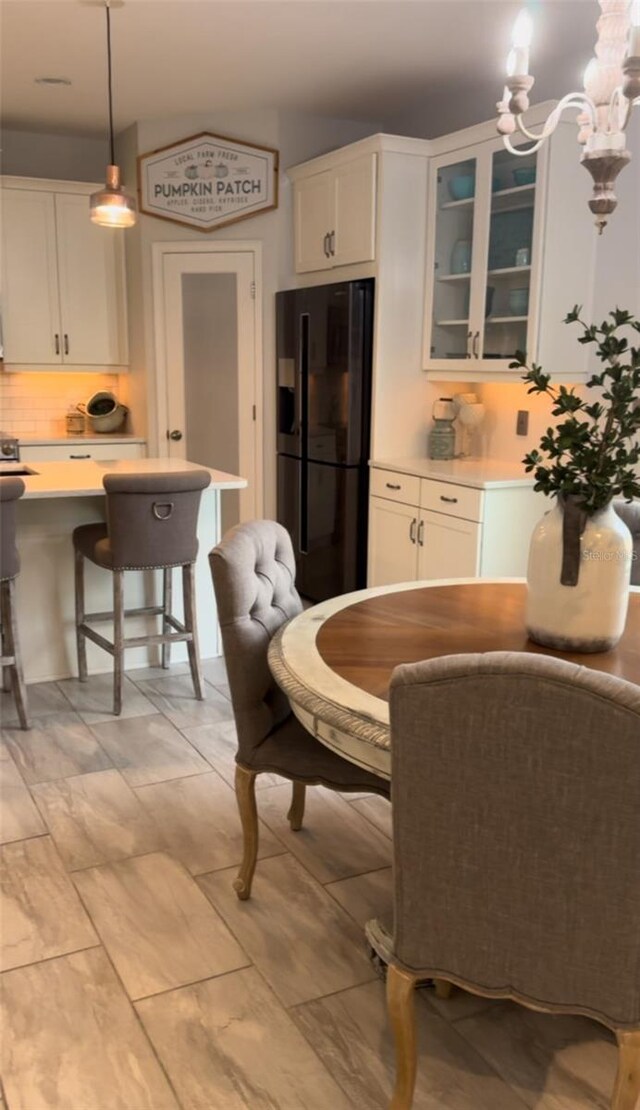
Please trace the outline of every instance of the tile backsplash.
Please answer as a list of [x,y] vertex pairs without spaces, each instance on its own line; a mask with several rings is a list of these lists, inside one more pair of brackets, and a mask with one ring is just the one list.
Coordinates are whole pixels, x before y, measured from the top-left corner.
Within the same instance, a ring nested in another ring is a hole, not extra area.
[[86,402],[92,394],[100,390],[108,390],[118,396],[118,375],[87,373],[66,373],[57,371],[50,373],[0,373],[0,428],[11,435],[22,437],[60,437],[66,434],[65,417],[69,408],[81,401]]

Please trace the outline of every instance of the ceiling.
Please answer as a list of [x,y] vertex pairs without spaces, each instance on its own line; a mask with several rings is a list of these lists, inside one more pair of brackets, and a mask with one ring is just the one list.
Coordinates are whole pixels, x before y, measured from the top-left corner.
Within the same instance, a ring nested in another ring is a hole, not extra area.
[[[523,0],[127,0],[122,8],[113,6],[112,21],[115,120],[117,131],[137,120],[209,111],[263,107],[311,112],[353,119],[384,121],[386,127],[426,105],[432,135],[491,117],[503,78],[511,25]],[[105,10],[94,0],[2,0],[2,114],[5,127],[93,135],[104,134],[106,111]],[[593,48],[598,7],[594,0],[528,0],[536,25],[531,67],[536,76],[535,101],[560,95],[575,87]],[[33,83],[40,76],[61,76],[73,81],[70,87],[44,87]]]

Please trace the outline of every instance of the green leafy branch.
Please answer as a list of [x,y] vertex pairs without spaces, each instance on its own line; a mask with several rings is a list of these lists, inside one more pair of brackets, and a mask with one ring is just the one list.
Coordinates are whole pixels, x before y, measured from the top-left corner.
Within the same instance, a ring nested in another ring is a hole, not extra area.
[[551,385],[551,376],[535,363],[528,365],[524,352],[517,351],[511,369],[524,369],[523,380],[529,384],[528,394],[546,394],[551,400],[551,414],[557,421],[542,437],[538,448],[528,453],[523,460],[527,473],[534,472],[535,489],[549,496],[576,496],[589,516],[605,507],[613,497],[640,498],[640,347],[631,346],[626,335],[620,333],[623,328],[640,333],[640,321],[624,310],[615,309],[601,325],[587,324],[580,317],[581,307],[576,305],[566,318],[565,324],[577,323],[583,328],[578,343],[596,345],[595,355],[603,364],[603,370],[592,375],[585,388],[599,391],[593,399],[580,397],[573,388]]

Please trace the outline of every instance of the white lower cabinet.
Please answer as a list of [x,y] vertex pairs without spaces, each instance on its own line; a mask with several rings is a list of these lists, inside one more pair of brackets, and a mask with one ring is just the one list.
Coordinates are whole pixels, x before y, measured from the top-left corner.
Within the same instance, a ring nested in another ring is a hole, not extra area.
[[144,458],[146,454],[146,448],[144,443],[111,442],[101,444],[92,443],[82,444],[57,444],[21,445],[20,450],[21,461],[28,463],[79,460],[79,461],[92,459],[97,460],[137,459]]
[[384,585],[416,579],[417,571],[417,553],[416,542],[419,510],[413,506],[409,506],[373,496],[370,500],[369,527],[369,585]]
[[475,577],[479,574],[481,524],[448,516],[443,514],[423,510],[420,516],[417,543],[417,579],[435,579]]
[[[542,496],[534,493],[531,486],[507,486],[482,489],[380,468],[372,468],[369,519],[368,585],[372,587],[418,580],[484,577],[522,577],[526,575],[529,541],[533,527],[548,506]],[[409,495],[407,501],[400,500],[404,495]]]

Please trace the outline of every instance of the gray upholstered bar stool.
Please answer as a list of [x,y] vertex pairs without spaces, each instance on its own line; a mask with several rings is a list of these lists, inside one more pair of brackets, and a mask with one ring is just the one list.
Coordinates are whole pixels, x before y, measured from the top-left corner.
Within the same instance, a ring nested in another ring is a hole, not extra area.
[[15,591],[15,581],[20,569],[20,562],[16,544],[16,503],[23,494],[25,487],[23,481],[17,477],[1,477],[0,482],[0,613],[2,636],[1,663],[3,678],[3,687],[7,692],[12,686],[20,724],[23,729],[29,728],[26,692],[22,668],[16,612]]
[[[122,707],[124,651],[128,648],[157,644],[162,646],[162,665],[168,667],[171,642],[186,642],[195,695],[198,700],[203,700],[197,633],[194,571],[198,548],[196,533],[201,492],[211,483],[208,471],[195,470],[179,473],[105,475],[103,482],[106,492],[107,522],[84,525],[74,529],[76,622],[79,679],[87,680],[86,637],[114,656],[114,714],[119,715]],[[124,606],[124,571],[163,570],[163,605],[127,610]],[[86,613],[84,594],[84,559],[113,573],[113,612]],[[124,620],[126,616],[162,616],[162,633],[124,638]],[[182,567],[184,614],[184,624],[172,615],[172,568]],[[113,621],[114,639],[112,643],[89,626],[89,622]]]

